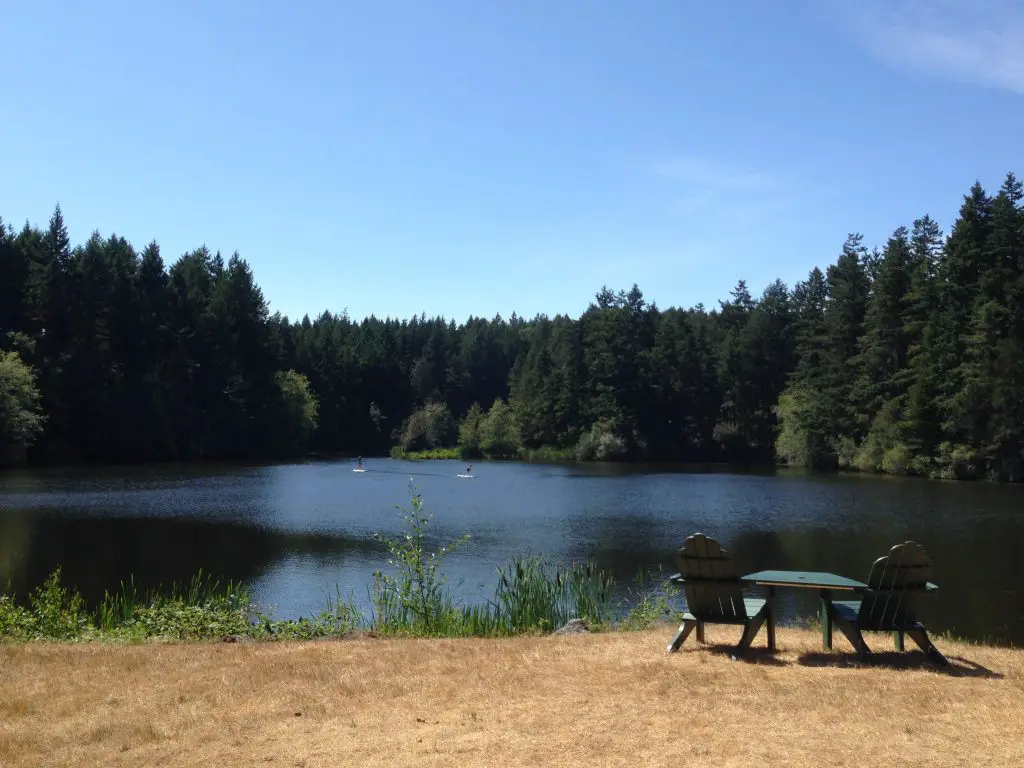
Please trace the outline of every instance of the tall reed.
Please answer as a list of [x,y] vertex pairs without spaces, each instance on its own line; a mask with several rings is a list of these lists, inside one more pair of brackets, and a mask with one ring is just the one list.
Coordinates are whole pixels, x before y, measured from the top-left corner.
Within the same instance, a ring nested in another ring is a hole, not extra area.
[[598,625],[602,624],[610,617],[609,604],[613,581],[610,575],[597,569],[593,562],[576,563],[563,567],[537,555],[512,556],[505,569],[499,568],[494,603],[495,611],[506,631],[512,633],[536,630],[552,630],[564,625],[570,618],[581,618]]

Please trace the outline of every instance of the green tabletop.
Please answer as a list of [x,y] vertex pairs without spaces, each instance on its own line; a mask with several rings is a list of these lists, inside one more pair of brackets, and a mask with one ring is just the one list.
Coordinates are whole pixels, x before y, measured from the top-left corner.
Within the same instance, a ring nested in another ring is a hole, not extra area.
[[784,570],[766,570],[742,576],[740,580],[745,583],[761,586],[779,586],[856,591],[867,590],[868,584],[832,573],[822,572],[790,571]]

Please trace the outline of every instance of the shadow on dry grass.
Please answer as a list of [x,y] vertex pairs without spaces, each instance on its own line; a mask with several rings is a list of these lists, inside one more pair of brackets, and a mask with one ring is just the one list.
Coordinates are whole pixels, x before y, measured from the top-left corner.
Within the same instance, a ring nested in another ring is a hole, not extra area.
[[752,647],[741,653],[737,653],[734,645],[718,643],[696,645],[692,648],[719,656],[724,656],[735,661],[751,664],[778,667],[790,666],[792,662],[779,658],[778,651],[773,651],[763,647]]
[[797,657],[797,663],[803,666],[814,667],[850,668],[865,667],[899,670],[924,670],[953,677],[975,677],[993,679],[1002,679],[1005,675],[993,671],[978,663],[960,656],[946,656],[950,664],[945,667],[939,666],[930,661],[923,652],[914,650],[905,652],[889,651],[879,651],[873,652],[869,661],[863,661],[854,652],[806,652]]

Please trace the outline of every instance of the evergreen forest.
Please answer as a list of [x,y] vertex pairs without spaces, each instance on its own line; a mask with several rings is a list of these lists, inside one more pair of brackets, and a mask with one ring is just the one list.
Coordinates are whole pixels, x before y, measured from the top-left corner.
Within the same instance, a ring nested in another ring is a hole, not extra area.
[[778,280],[753,295],[743,279],[717,307],[661,308],[645,299],[640,289],[600,290],[582,316],[469,318],[461,323],[438,317],[352,319],[328,312],[295,320],[273,313],[245,260],[199,248],[166,265],[156,241],[139,252],[121,236],[96,233],[73,247],[59,205],[44,230],[27,223],[19,230],[0,220],[0,462],[42,464],[263,459],[316,454],[415,455],[443,452],[469,457],[562,457],[583,460],[762,463],[962,479],[1024,480],[1024,213],[1022,185],[1010,173],[993,197],[977,182],[966,195],[948,234],[927,214],[892,233],[884,244],[869,248],[860,234],[850,234],[832,262],[791,287]]

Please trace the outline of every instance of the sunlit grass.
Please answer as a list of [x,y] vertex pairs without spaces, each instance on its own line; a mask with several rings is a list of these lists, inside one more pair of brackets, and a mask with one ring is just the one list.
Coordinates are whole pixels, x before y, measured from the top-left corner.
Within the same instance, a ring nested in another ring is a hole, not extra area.
[[778,653],[765,652],[763,629],[747,659],[731,660],[741,628],[709,626],[706,646],[690,641],[677,654],[664,651],[674,625],[637,632],[611,632],[580,636],[429,640],[356,636],[344,642],[162,644],[158,645],[18,643],[0,646],[0,766],[250,766],[254,765],[453,766],[660,766],[664,765],[834,767],[923,765],[931,767],[1024,765],[1024,741],[1012,735],[1024,728],[1024,654],[1014,650],[946,642],[939,646],[951,661],[949,669],[932,669],[917,652],[894,653],[889,636],[869,637],[878,658],[864,665],[840,638],[833,652],[822,652],[820,633],[788,627],[778,633]]

